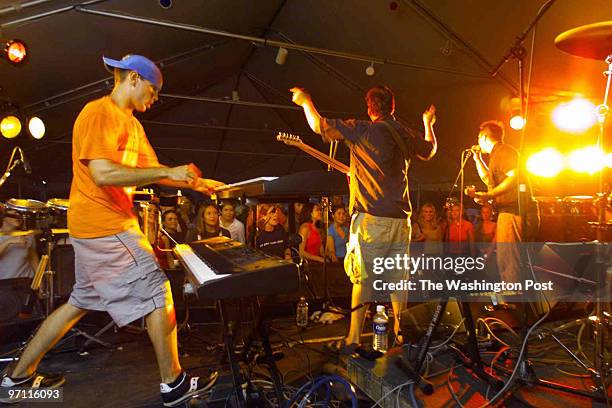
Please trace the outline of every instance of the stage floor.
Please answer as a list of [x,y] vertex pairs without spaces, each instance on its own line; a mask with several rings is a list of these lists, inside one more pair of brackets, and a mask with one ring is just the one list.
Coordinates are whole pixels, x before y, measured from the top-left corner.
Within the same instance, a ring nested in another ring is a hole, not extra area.
[[[158,391],[159,387],[159,375],[152,347],[146,334],[121,330],[107,334],[104,339],[116,345],[112,350],[94,347],[85,356],[69,350],[50,354],[41,365],[41,371],[65,373],[67,381],[63,388],[64,403],[44,403],[45,407],[145,408],[162,406]],[[284,357],[277,363],[286,385],[299,386],[310,378],[329,372],[345,373],[347,360],[329,354],[317,339],[329,339],[344,334],[347,326],[346,319],[327,325],[315,325],[302,332],[298,332],[291,318],[279,318],[272,323],[271,338],[274,350],[283,350]],[[220,366],[219,362],[223,354],[221,328],[219,324],[212,323],[192,326],[191,331],[182,331],[179,336],[182,363],[186,369],[196,369],[204,372],[208,369],[220,369],[226,385],[219,385],[216,394],[227,392],[230,387],[227,366]],[[593,384],[589,378],[575,377],[561,373],[557,368],[580,374],[578,366],[564,365],[555,361],[565,357],[560,348],[549,343],[534,341],[531,346],[536,359],[535,372],[543,378],[586,389]],[[535,387],[530,389],[522,388],[515,394],[515,398],[508,399],[500,406],[517,407],[529,406],[542,407],[562,406],[567,407],[605,407],[604,403],[597,403],[586,398]],[[480,384],[462,366],[453,369],[453,382],[455,391],[463,395],[461,402],[468,407],[478,407],[485,401],[479,391],[486,393],[487,387]],[[450,407],[457,406],[451,397],[447,385],[448,371],[429,379],[434,383],[435,391],[433,395],[425,396],[418,390],[415,396],[427,407]],[[444,370],[457,363],[446,353],[439,353],[430,368],[430,373]],[[375,403],[359,391],[359,407],[370,407]],[[590,344],[585,336],[582,347],[590,357]],[[22,404],[23,407],[41,407],[38,403]],[[489,362],[494,354],[485,354],[484,361]],[[570,341],[574,338],[569,334],[565,337]],[[575,341],[569,348],[576,349]],[[243,325],[243,334],[249,325]],[[214,406],[226,406],[223,402]],[[368,341],[372,338],[368,336],[364,339]]]

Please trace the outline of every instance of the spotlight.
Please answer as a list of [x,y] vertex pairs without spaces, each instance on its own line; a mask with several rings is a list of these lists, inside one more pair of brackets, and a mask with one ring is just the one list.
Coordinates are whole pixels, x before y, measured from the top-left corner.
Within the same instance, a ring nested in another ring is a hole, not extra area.
[[15,116],[10,115],[3,118],[0,124],[0,132],[4,138],[11,139],[17,137],[21,131],[21,123],[19,119]]
[[569,102],[561,104],[553,111],[552,116],[553,121],[559,129],[569,132],[578,133],[585,131],[591,127],[596,123],[595,107],[594,104],[587,100],[581,98],[577,98]]
[[43,121],[39,118],[37,117],[31,117],[28,121],[28,129],[31,136],[35,139],[39,140],[43,138],[45,133],[45,125]]
[[288,54],[288,50],[286,48],[280,47],[279,47],[275,60],[276,64],[280,65],[284,65],[287,59]]
[[159,0],[159,4],[162,8],[167,9],[171,8],[173,4],[173,1],[171,0]]
[[510,123],[510,127],[515,130],[522,130],[525,124],[525,120],[522,116],[518,115],[514,115],[516,116],[512,116],[509,123]]
[[555,148],[547,148],[530,156],[526,164],[529,172],[537,176],[551,178],[549,177],[554,177],[563,169],[564,163],[563,157]]
[[24,42],[20,40],[15,39],[7,42],[4,47],[4,51],[9,62],[15,65],[23,63],[26,59],[28,55],[26,46]]
[[373,62],[366,68],[365,72],[367,76],[373,76],[375,73],[374,64]]
[[524,117],[522,116],[521,101],[520,99],[515,97],[511,99],[511,110],[510,127],[515,130],[520,130],[524,127],[526,122]]
[[589,146],[584,148],[576,150],[570,153],[568,157],[568,163],[570,168],[576,172],[593,174],[603,169],[606,164],[606,156],[603,151],[596,146]]

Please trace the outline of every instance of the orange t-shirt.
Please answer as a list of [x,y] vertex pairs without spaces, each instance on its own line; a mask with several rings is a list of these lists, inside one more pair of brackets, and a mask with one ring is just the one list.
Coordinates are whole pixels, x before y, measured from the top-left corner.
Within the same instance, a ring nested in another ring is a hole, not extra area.
[[132,197],[130,193],[135,188],[107,186],[101,188],[95,184],[88,168],[89,161],[96,159],[108,159],[125,166],[147,168],[160,166],[156,155],[147,139],[143,127],[133,115],[120,109],[108,95],[87,104],[80,113],[74,124],[72,147],[73,177],[69,199],[68,224],[70,234],[77,238],[95,238],[113,235],[139,225],[133,210]]

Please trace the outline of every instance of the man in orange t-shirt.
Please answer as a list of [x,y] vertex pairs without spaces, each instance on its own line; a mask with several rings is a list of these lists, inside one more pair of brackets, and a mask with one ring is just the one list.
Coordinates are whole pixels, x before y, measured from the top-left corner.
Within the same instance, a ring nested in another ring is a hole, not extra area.
[[217,378],[216,373],[206,378],[192,377],[182,370],[178,357],[175,313],[168,280],[155,259],[150,245],[140,230],[133,209],[130,191],[137,186],[155,183],[207,192],[222,184],[213,180],[199,178],[200,170],[193,164],[174,167],[167,167],[160,165],[140,123],[133,115],[134,110],[144,112],[156,101],[163,82],[161,72],[153,62],[139,55],[129,55],[120,60],[104,59],[105,66],[114,73],[115,85],[111,94],[87,104],[78,116],[73,129],[73,177],[68,215],[68,225],[75,253],[75,284],[70,299],[49,316],[29,344],[14,369],[2,379],[1,388],[24,387],[56,388],[65,382],[64,376],[56,374],[43,374],[35,370],[46,352],[90,310],[107,311],[119,327],[145,316],[149,336],[154,346],[162,380],[161,391],[164,406],[176,406],[211,386]]

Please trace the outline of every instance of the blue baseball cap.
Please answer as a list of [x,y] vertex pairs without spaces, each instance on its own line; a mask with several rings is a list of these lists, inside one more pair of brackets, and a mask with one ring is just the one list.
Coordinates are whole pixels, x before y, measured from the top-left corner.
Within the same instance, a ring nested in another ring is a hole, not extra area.
[[152,60],[140,55],[131,54],[124,56],[120,61],[105,57],[102,58],[107,70],[111,72],[116,68],[133,71],[137,72],[140,76],[148,81],[159,90],[160,90],[163,84],[163,78],[160,70]]

